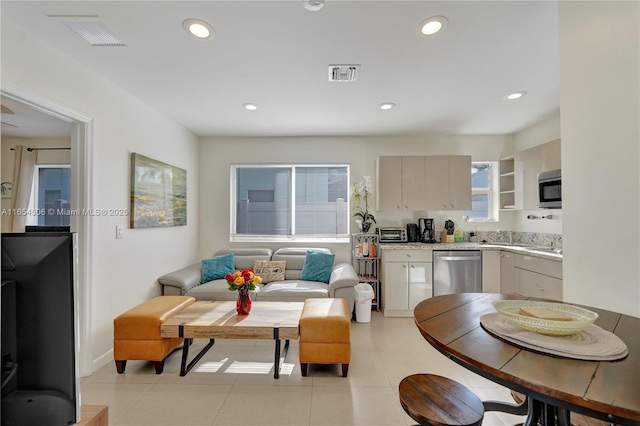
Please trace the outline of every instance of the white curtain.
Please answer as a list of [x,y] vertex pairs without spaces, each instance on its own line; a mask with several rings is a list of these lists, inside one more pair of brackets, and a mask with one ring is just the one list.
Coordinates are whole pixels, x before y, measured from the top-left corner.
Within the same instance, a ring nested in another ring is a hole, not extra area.
[[[13,186],[11,203],[13,215],[11,228],[12,232],[25,232],[26,214],[29,205],[37,157],[37,151],[28,151],[26,147],[19,145],[15,147],[14,156],[14,163]],[[20,211],[25,212],[21,214],[15,214]]]

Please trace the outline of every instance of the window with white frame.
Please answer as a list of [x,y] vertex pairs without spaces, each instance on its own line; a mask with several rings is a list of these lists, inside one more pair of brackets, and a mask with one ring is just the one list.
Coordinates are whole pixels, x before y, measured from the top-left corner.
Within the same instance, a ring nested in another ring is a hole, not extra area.
[[472,209],[463,212],[463,216],[468,216],[470,221],[493,221],[497,220],[497,201],[494,195],[496,191],[495,187],[497,180],[494,175],[496,168],[492,162],[474,162],[471,169],[472,191]]
[[51,226],[67,226],[71,223],[69,214],[71,199],[71,170],[70,165],[45,165],[41,164],[36,166],[30,200],[28,209],[31,214],[27,217],[26,225]]
[[304,241],[348,241],[349,211],[348,201],[349,187],[349,165],[231,165],[231,241],[297,240]]

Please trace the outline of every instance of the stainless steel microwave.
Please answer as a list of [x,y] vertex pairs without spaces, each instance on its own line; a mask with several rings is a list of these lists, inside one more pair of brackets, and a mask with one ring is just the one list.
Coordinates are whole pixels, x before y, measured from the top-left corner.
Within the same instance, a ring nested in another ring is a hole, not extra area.
[[406,228],[402,227],[380,227],[375,230],[378,234],[380,243],[407,243],[407,235]]
[[542,172],[538,176],[538,208],[562,208],[562,196],[561,173],[561,169]]

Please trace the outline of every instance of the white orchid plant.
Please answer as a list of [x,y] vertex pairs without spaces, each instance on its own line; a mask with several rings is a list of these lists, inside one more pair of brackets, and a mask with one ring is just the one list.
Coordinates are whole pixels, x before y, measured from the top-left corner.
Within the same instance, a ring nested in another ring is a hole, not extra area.
[[[374,215],[369,212],[368,199],[373,193],[373,185],[371,176],[364,176],[362,180],[354,183],[351,187],[352,209],[353,217],[359,219],[361,222],[362,230],[367,232],[371,224],[371,222],[376,223]],[[361,203],[364,203],[364,210],[361,206]]]

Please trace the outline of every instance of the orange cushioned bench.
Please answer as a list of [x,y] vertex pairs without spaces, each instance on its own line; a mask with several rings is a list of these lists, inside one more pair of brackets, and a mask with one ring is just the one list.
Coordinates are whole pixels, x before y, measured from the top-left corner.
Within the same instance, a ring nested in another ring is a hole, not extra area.
[[141,360],[154,361],[156,374],[162,374],[165,358],[179,345],[183,342],[184,338],[161,338],[160,333],[160,325],[195,302],[195,298],[188,296],[158,296],[131,309],[114,319],[114,359],[118,373],[124,373],[127,360]]
[[312,363],[321,364],[330,364],[337,363],[342,364],[342,376],[347,377],[351,352],[350,333],[351,317],[347,307],[346,299],[339,298],[310,298],[305,300],[299,323],[299,357],[301,366],[302,376],[307,376],[308,364]]

